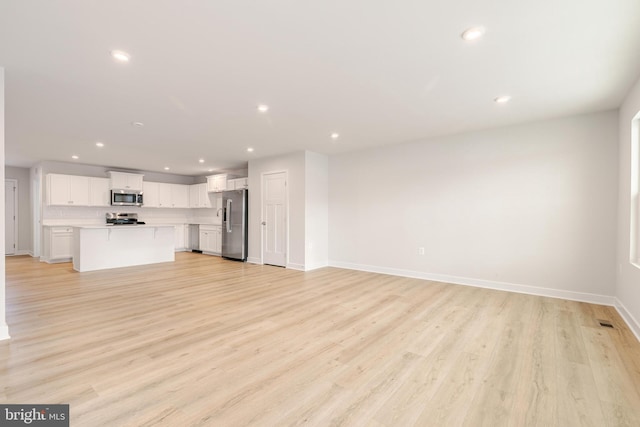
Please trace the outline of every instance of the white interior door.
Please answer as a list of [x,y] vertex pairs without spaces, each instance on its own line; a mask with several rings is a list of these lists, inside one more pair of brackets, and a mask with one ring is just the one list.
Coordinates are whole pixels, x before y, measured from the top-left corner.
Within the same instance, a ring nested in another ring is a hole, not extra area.
[[16,219],[17,211],[16,213],[17,203],[17,181],[12,179],[6,179],[5,182],[5,255],[15,254],[16,250]]
[[263,262],[267,264],[285,267],[286,265],[287,221],[287,201],[286,180],[287,176],[286,172],[277,172],[275,173],[267,173],[262,175],[262,219],[263,237],[262,242]]

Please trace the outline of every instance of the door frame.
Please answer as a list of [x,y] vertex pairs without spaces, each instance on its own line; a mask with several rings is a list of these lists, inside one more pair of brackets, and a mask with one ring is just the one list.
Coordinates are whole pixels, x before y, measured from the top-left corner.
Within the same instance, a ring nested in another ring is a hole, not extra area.
[[[5,255],[18,255],[18,242],[19,238],[18,233],[19,228],[18,225],[19,217],[18,194],[18,180],[13,178],[5,178],[5,184],[10,181],[14,187],[13,203],[14,209],[14,222],[13,220],[14,230],[13,234],[14,240],[14,249],[13,253]],[[5,222],[9,219],[5,218]],[[5,214],[6,212],[6,205],[5,207]]]
[[264,188],[266,175],[270,175],[284,173],[285,175],[285,269],[289,264],[289,200],[288,169],[282,170],[274,170],[261,173],[260,192],[261,201],[260,206],[260,219],[259,223],[260,229],[260,263],[264,266],[264,237],[265,229],[262,223],[264,222],[265,194]]

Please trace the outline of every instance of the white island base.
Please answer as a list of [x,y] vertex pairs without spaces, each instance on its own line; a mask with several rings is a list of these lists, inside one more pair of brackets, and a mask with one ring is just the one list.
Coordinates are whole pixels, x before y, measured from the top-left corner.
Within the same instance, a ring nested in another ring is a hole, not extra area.
[[170,225],[166,226],[138,225],[124,225],[120,226],[84,226],[74,227],[73,269],[82,272],[114,268],[175,261],[174,241],[175,227]]

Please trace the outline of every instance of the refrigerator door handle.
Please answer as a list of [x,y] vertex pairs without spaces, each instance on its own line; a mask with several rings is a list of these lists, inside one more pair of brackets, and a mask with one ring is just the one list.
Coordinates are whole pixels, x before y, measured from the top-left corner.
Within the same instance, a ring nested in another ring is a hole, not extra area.
[[229,234],[232,231],[231,226],[231,205],[232,201],[229,197],[229,199],[227,199],[226,209],[227,213],[226,218],[226,230]]

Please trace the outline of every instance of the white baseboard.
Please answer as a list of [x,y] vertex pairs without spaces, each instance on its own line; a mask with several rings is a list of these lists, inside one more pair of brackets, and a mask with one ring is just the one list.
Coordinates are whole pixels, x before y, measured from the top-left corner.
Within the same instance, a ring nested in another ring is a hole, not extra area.
[[315,270],[321,268],[327,267],[328,266],[328,262],[321,262],[319,263],[305,264],[305,268],[304,271],[310,271]]
[[51,264],[64,263],[68,262],[72,262],[74,260],[71,258],[64,258],[52,259],[48,259],[41,257],[39,258],[40,262],[45,262]]
[[291,263],[287,263],[286,266],[286,268],[300,271],[305,271],[305,267],[304,264]]
[[640,323],[626,308],[618,298],[615,298],[615,307],[618,312],[634,334],[640,342]]
[[8,327],[6,324],[0,324],[0,341],[5,340],[10,338]]
[[7,254],[7,256],[16,256],[29,255],[33,256],[32,252],[28,250],[19,250],[12,254]]
[[405,277],[469,286],[527,294],[539,296],[543,296],[610,306],[614,306],[615,298],[610,296],[570,291],[501,282],[429,273],[407,270],[366,265],[335,261],[329,260],[329,266]]
[[[292,263],[287,263],[285,267],[286,268],[299,271],[309,271],[328,266],[328,263],[320,263],[308,265],[304,264]],[[263,264],[260,258],[252,257],[247,257],[247,263],[262,265]]]

